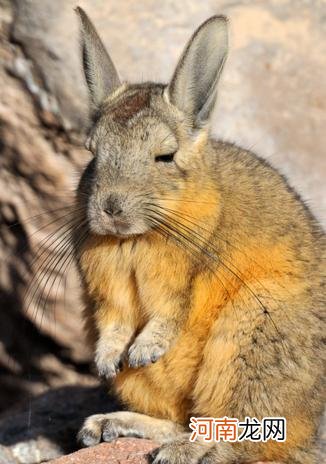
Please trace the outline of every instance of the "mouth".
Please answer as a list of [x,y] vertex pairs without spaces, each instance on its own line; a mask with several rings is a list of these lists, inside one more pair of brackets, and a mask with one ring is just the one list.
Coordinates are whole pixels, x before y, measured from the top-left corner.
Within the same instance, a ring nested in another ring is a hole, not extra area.
[[110,224],[91,224],[91,230],[95,233],[99,235],[108,235],[123,238],[127,238],[135,234],[132,232],[132,228],[128,225],[124,224],[117,224],[114,223]]
[[141,235],[148,231],[148,227],[144,224],[134,224],[128,221],[120,219],[100,218],[89,219],[89,225],[91,232],[97,235],[107,236],[111,236],[116,237],[122,239],[126,239],[137,236]]
[[122,236],[126,236],[130,235],[131,225],[127,222],[119,220],[112,220],[112,226],[110,223],[109,229],[109,233],[116,235]]

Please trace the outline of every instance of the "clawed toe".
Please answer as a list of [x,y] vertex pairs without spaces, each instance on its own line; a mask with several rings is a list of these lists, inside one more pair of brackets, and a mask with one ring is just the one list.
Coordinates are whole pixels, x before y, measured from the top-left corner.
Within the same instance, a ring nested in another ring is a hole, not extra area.
[[107,418],[103,415],[95,415],[87,419],[84,425],[79,432],[77,436],[78,442],[84,447],[88,447],[96,445],[102,441],[106,442],[110,442],[119,437],[124,435],[124,431],[121,422],[117,419]]
[[108,419],[103,422],[102,427],[102,440],[105,442],[110,442],[117,438],[118,438],[121,433],[121,429],[116,422],[114,422]]
[[147,459],[148,462],[151,463],[154,461],[158,453],[160,448],[158,448],[160,447],[156,448],[151,451],[146,455]]
[[97,433],[93,430],[90,429],[86,427],[83,427],[79,432],[77,436],[77,440],[79,444],[83,447],[89,447],[97,445],[100,442],[101,438],[101,434]]
[[95,362],[99,375],[108,379],[113,378],[122,370],[123,366],[122,355],[116,357],[102,356],[104,355],[99,356],[99,355],[95,357]]
[[161,346],[154,344],[155,345],[135,343],[129,348],[128,355],[128,361],[129,367],[136,368],[145,366],[156,362],[164,354],[166,350]]

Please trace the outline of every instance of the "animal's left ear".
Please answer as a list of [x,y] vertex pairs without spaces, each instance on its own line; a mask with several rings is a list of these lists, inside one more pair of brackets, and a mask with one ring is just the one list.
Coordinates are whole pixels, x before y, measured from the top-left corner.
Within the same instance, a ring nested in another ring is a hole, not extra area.
[[216,99],[218,81],[227,55],[228,45],[228,36],[227,19],[223,16],[213,16],[201,25],[195,32],[186,46],[178,63],[172,79],[168,87],[169,101],[188,116],[192,122],[193,126],[201,126],[208,120],[214,106]]
[[90,94],[93,109],[97,109],[106,97],[121,85],[119,77],[114,65],[97,32],[95,28],[85,12],[82,8],[77,7],[76,11],[80,19],[81,25],[81,33],[84,71]]

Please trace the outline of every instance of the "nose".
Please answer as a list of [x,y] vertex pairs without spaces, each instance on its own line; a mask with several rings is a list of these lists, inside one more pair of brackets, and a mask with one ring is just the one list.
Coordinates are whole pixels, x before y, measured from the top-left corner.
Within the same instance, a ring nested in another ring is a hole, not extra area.
[[115,195],[111,195],[107,200],[105,206],[104,211],[108,216],[112,217],[116,217],[121,215],[123,211],[121,206],[121,202],[119,198]]

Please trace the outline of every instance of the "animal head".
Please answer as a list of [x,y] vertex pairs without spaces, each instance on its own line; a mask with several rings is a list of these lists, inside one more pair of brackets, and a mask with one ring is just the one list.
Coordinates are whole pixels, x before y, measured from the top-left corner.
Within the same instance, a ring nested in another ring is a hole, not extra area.
[[207,174],[203,168],[205,163],[203,146],[207,139],[207,128],[216,98],[218,81],[227,53],[227,19],[222,16],[213,16],[201,25],[191,37],[180,58],[169,84],[145,83],[129,85],[121,82],[115,67],[98,34],[86,14],[81,8],[76,8],[81,21],[84,71],[90,95],[93,124],[85,146],[94,154],[84,173],[79,186],[79,200],[85,205],[90,231],[102,235],[115,235],[124,237],[146,233],[159,223],[160,208],[179,210],[184,199],[197,194],[203,176],[207,182]]

